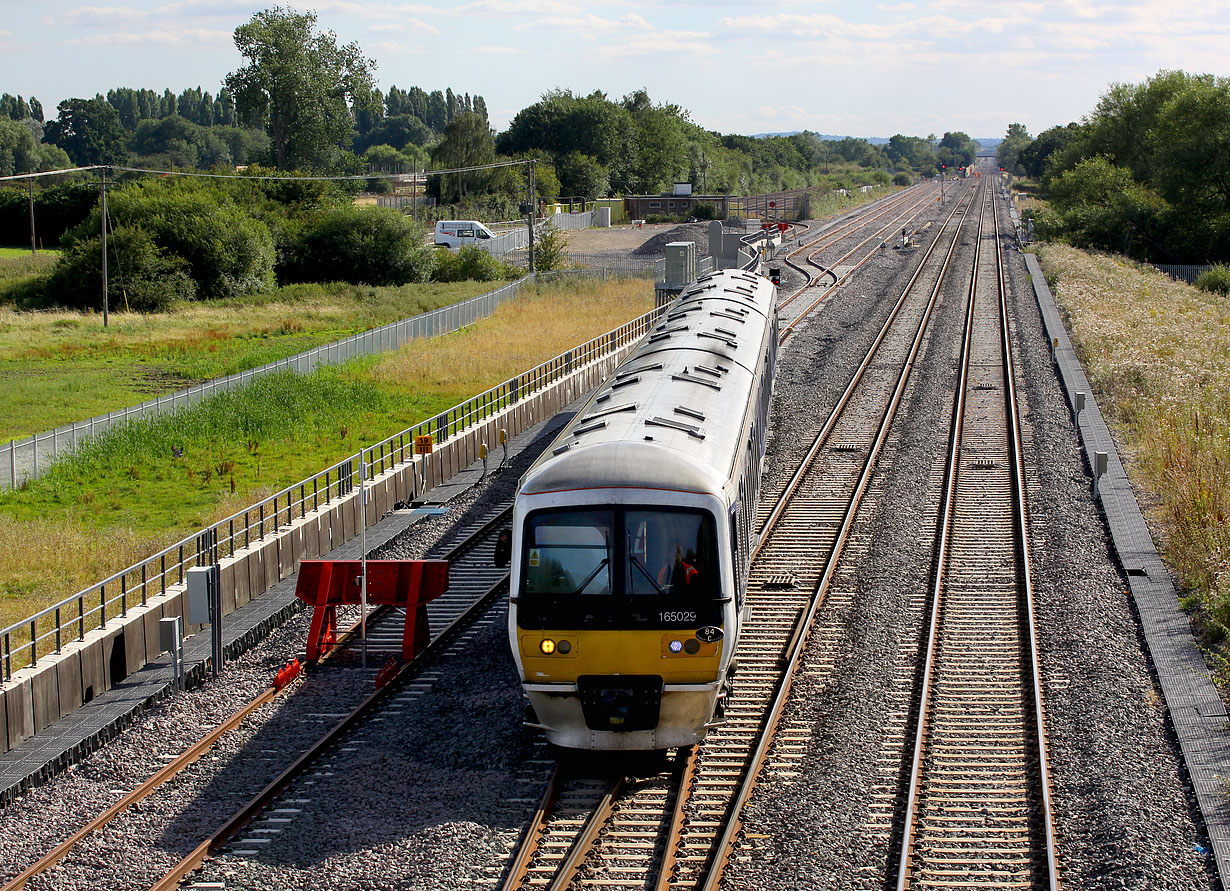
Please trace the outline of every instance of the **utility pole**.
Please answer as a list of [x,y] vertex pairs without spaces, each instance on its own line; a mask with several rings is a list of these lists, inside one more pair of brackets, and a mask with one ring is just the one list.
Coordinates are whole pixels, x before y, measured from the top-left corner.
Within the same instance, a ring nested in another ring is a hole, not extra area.
[[107,212],[105,166],[101,171],[101,235],[102,255],[101,268],[104,326],[108,327],[109,317],[108,294],[107,243]]
[[527,180],[528,186],[527,193],[527,216],[529,248],[528,271],[532,274],[535,270],[534,222],[535,214],[535,179],[536,159],[530,159]]
[[33,185],[33,178],[28,181],[29,193],[29,208],[30,230],[30,245],[32,256],[36,256],[36,238]]

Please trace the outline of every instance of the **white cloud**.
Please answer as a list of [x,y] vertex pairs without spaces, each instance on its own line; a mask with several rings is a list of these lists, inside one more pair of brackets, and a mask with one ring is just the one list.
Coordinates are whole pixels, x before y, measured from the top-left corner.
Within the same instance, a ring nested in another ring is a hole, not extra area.
[[487,45],[479,45],[471,48],[468,52],[476,54],[497,56],[500,55],[528,55],[530,51],[523,48],[507,46]]
[[71,39],[65,42],[69,45],[134,45],[145,44],[180,47],[189,46],[230,45],[233,36],[232,32],[227,31],[187,28],[181,29],[154,29],[138,32],[106,33]]

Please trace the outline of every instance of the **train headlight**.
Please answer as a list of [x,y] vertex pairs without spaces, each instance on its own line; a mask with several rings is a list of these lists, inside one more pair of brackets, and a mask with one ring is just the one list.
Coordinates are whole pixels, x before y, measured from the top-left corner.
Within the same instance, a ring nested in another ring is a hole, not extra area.
[[668,647],[671,653],[678,654],[683,650],[683,643],[679,640],[670,640]]
[[543,654],[550,655],[556,651],[556,645],[554,641],[550,639],[543,639],[540,644],[540,649]]
[[557,652],[562,655],[568,654],[571,650],[571,643],[565,639],[558,642],[557,648]]

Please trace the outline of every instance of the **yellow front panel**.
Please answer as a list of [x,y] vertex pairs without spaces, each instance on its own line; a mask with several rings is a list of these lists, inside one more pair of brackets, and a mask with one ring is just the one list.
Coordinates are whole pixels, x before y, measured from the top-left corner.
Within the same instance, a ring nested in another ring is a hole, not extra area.
[[[670,651],[670,642],[695,640],[695,632],[690,630],[530,631],[517,629],[525,680],[530,683],[573,682],[581,675],[661,675],[665,684],[707,683],[715,680],[720,666],[721,642],[709,643],[698,642],[697,652],[693,654],[682,651],[677,654]],[[568,654],[556,652],[545,656],[540,646],[545,638],[553,642],[568,641],[570,646]]]

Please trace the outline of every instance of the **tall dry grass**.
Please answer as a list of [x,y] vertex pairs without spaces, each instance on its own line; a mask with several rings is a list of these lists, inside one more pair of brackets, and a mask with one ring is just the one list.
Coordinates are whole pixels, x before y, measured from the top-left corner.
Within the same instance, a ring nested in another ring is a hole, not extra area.
[[1091,254],[1060,245],[1042,245],[1038,255],[1059,304],[1068,317],[1075,344],[1100,405],[1125,447],[1133,483],[1146,491],[1149,520],[1167,562],[1176,570],[1188,595],[1203,604],[1212,635],[1223,639],[1230,635],[1230,415],[1230,306],[1224,297],[1206,292],[1117,257]]
[[370,372],[372,380],[400,388],[437,387],[446,382],[468,395],[475,395],[502,381],[604,333],[652,308],[652,285],[646,280],[612,280],[604,282],[586,281],[582,287],[571,283],[523,289],[516,300],[503,303],[492,317],[453,335],[413,342],[379,360]]

